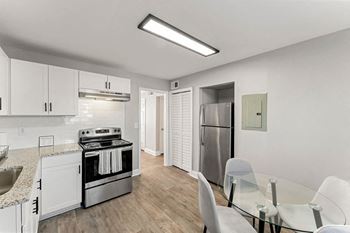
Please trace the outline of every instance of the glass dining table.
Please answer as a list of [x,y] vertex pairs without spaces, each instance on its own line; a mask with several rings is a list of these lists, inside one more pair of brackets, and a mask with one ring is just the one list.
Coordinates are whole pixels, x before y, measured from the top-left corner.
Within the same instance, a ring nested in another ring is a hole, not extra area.
[[227,173],[222,191],[223,196],[227,199],[229,207],[233,207],[243,215],[258,220],[259,224],[259,233],[263,233],[265,229],[265,224],[269,224],[271,233],[275,232],[278,233],[284,228],[299,232],[313,232],[318,228],[324,225],[342,225],[346,224],[346,219],[345,215],[339,206],[337,206],[334,202],[318,192],[289,180],[265,174],[238,171]]

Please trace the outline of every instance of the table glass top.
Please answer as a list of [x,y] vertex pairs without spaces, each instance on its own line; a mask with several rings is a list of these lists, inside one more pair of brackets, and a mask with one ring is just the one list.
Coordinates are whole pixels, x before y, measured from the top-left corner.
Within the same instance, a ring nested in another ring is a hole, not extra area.
[[[222,192],[224,196],[230,203],[245,215],[253,217],[276,226],[290,229],[302,232],[313,232],[321,225],[344,225],[346,221],[343,211],[332,201],[320,193],[304,186],[288,180],[265,174],[246,172],[229,172],[226,176]],[[230,202],[230,195],[232,189],[233,193],[232,201]]]

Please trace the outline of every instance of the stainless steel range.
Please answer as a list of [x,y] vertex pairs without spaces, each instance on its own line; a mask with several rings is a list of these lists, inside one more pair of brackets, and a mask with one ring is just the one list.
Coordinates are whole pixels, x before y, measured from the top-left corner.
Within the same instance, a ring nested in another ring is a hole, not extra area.
[[79,131],[80,144],[83,149],[83,200],[83,207],[86,208],[99,203],[130,192],[132,191],[132,143],[122,139],[121,128],[94,128],[92,129],[84,129]]

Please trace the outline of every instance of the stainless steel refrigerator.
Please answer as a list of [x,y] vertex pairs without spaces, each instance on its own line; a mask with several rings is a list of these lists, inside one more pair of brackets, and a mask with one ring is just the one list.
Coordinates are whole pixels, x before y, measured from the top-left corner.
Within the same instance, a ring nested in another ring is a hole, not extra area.
[[229,102],[230,103],[205,104],[201,105],[200,124],[200,170],[207,179],[212,182],[222,186],[223,184],[225,168],[226,163],[229,158],[233,157],[234,149],[234,104]]

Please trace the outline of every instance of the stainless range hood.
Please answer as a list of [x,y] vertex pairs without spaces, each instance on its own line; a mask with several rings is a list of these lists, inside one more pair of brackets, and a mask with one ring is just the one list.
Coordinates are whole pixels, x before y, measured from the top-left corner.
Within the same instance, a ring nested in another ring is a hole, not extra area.
[[126,93],[109,92],[105,91],[101,91],[89,89],[80,89],[79,92],[79,96],[80,98],[84,98],[100,100],[113,101],[126,102],[130,101],[130,94]]

